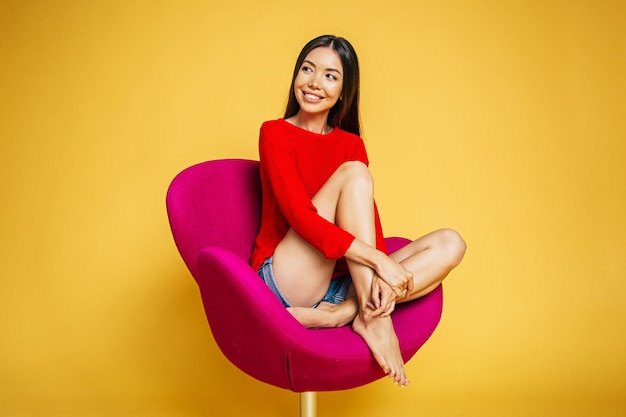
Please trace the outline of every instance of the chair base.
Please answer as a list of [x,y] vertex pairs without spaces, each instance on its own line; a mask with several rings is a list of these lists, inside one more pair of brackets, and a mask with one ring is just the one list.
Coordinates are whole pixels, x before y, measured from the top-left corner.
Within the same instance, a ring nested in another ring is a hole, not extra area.
[[300,395],[300,417],[317,417],[317,392],[302,392]]

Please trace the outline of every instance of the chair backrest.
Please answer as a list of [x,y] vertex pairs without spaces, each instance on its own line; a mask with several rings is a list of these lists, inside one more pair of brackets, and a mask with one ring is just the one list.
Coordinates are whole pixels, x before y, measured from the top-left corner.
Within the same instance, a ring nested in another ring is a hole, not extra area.
[[214,246],[229,250],[249,262],[260,224],[261,206],[261,187],[258,161],[239,159],[225,159],[205,162],[186,168],[173,179],[168,189],[166,200],[166,205],[171,228],[175,242],[182,257],[194,277],[196,277],[198,253],[204,248]]

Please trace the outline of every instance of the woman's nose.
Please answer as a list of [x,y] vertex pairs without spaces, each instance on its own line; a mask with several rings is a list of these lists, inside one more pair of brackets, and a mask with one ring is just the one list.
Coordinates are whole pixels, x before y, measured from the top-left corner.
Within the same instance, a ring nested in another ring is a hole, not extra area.
[[318,75],[314,75],[310,78],[309,82],[309,86],[312,88],[320,88],[318,87],[320,83],[319,77]]

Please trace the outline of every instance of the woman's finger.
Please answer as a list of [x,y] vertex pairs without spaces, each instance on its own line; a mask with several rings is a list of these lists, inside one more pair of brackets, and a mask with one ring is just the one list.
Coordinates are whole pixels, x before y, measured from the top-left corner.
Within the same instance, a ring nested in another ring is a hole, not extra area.
[[371,290],[371,294],[370,298],[372,303],[376,309],[380,308],[381,304],[380,291],[380,287],[379,280],[375,278],[374,278],[372,282]]
[[388,316],[395,308],[395,302],[396,298],[394,291],[390,289],[386,283],[380,283],[381,291],[381,305],[384,309],[380,317]]
[[410,271],[406,270],[406,272],[408,276],[407,285],[407,289],[408,293],[411,293],[414,289],[414,284],[413,275]]
[[381,317],[385,317],[391,315],[391,314],[395,309],[395,301],[392,301],[388,306],[386,310],[381,315]]

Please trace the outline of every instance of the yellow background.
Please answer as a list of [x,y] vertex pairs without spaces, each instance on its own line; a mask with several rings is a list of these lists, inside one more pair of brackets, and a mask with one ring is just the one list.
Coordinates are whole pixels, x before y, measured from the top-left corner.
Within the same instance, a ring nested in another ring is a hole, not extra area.
[[626,124],[626,7],[623,1],[387,1],[380,4],[356,0],[304,2],[288,1],[2,1],[0,5],[0,121],[1,147],[0,416],[294,416],[299,396],[255,381],[237,370],[219,352],[207,327],[197,289],[173,246],[163,200],[170,179],[185,167],[204,160],[228,157],[257,158],[257,134],[261,121],[281,117],[294,60],[305,42],[322,33],[345,35],[358,51],[362,67],[362,108],[366,141],[377,185],[377,198],[387,234],[415,237],[442,226],[461,231],[470,246],[463,264],[446,280],[444,317],[432,339],[407,366],[412,386],[397,390],[387,379],[353,390],[319,395],[319,412],[325,416],[619,416],[626,414]]

